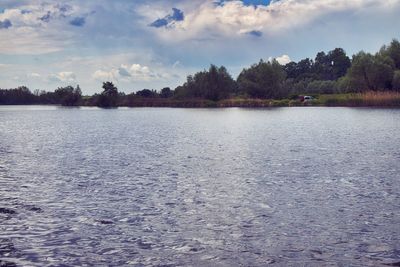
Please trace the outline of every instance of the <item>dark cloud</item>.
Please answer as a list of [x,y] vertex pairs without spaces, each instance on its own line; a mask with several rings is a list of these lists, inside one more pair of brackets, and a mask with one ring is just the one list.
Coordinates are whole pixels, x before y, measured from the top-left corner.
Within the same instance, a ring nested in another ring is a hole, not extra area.
[[247,33],[248,34],[255,37],[261,37],[263,33],[260,31],[254,30]]
[[[40,20],[47,23],[51,21],[49,20],[55,19],[66,18],[71,16],[67,13],[73,9],[72,6],[65,4],[58,4],[54,6],[53,7],[59,10],[52,13],[49,11],[47,11],[47,13],[38,19]],[[82,26],[85,22],[84,23],[84,18],[78,18],[78,17],[72,20],[72,21],[77,23],[77,25],[73,24],[71,25],[78,26]],[[29,11],[23,11],[21,12],[30,13],[30,11]],[[78,25],[81,23],[83,23],[82,25]]]
[[246,5],[251,5],[255,6],[260,5],[269,5],[271,1],[269,0],[242,0],[242,2]]
[[7,29],[11,27],[12,25],[11,21],[7,19],[3,20],[5,21],[0,21],[0,29]]
[[176,8],[172,8],[173,12],[171,15],[168,15],[163,18],[158,19],[149,25],[150,27],[154,27],[158,28],[167,26],[171,23],[178,21],[183,21],[184,19],[184,13],[180,10]]
[[158,28],[160,27],[167,26],[169,22],[167,21],[169,20],[162,18],[164,19],[158,19],[149,25],[149,26]]
[[57,5],[57,7],[60,11],[61,13],[65,13],[73,9],[72,8],[70,5],[66,4],[61,4],[63,5]]
[[[266,6],[270,4],[271,2],[271,0],[241,0],[241,3],[242,1],[244,5],[249,6],[255,6],[262,5]],[[226,2],[235,1],[237,0],[220,0],[213,3],[218,6],[223,6]]]
[[47,14],[39,18],[41,21],[46,22],[46,23],[50,21],[51,17],[51,12],[49,11],[48,10]]
[[69,24],[73,26],[81,27],[84,26],[85,22],[86,24],[86,20],[85,17],[76,17],[70,21]]

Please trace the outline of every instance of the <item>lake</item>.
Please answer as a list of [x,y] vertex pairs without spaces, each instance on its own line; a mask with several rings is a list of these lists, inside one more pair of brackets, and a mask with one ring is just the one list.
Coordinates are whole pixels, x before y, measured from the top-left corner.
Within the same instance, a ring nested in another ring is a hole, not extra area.
[[0,106],[0,265],[11,266],[309,266],[400,266],[400,109],[333,108],[313,107],[263,109],[210,109],[126,108],[106,110],[94,108],[64,108],[52,106]]

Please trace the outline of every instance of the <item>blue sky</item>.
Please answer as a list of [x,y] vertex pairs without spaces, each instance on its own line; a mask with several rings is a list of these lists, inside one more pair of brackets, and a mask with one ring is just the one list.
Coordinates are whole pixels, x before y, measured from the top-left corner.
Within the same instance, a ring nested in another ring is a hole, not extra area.
[[121,91],[130,92],[145,88],[159,89],[165,86],[175,87],[185,81],[187,75],[206,68],[212,63],[226,66],[235,79],[242,69],[262,59],[277,58],[282,64],[308,57],[314,57],[317,52],[342,47],[351,55],[361,50],[375,52],[384,44],[390,42],[392,38],[400,39],[398,14],[400,14],[400,0],[246,0],[242,1],[192,0],[149,1],[113,0],[84,1],[78,0],[55,1],[29,0],[1,0],[0,5],[0,88],[10,88],[25,84],[31,89],[53,90],[60,86],[79,84],[86,94],[100,92],[102,81],[113,81]]
[[243,0],[243,3],[246,5],[267,5],[271,2],[268,0]]

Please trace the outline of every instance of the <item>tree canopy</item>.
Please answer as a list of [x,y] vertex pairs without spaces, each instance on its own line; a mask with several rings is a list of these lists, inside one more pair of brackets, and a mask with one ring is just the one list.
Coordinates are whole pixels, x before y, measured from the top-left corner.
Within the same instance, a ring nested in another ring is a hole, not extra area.
[[176,91],[177,96],[183,98],[202,98],[215,101],[229,97],[229,95],[235,93],[237,89],[236,83],[229,74],[224,66],[218,67],[212,64],[209,69],[197,73],[193,76],[188,76],[186,83],[182,86],[177,88]]
[[356,91],[360,91],[385,89],[391,89],[392,86],[391,83],[393,79],[394,71],[394,64],[393,60],[389,57],[378,54],[374,55],[364,52],[360,52],[353,56],[352,65],[348,73],[348,77],[350,82],[350,86]]
[[343,48],[336,48],[327,52],[321,51],[317,53],[314,59],[308,58],[302,59],[297,62],[292,61],[282,66],[277,60],[261,61],[241,71],[235,81],[225,67],[212,65],[207,69],[188,76],[184,84],[177,87],[173,90],[169,87],[165,87],[158,91],[154,89],[143,89],[129,94],[119,93],[117,87],[110,81],[104,82],[102,86],[103,91],[99,94],[83,97],[79,85],[75,87],[71,86],[59,87],[53,92],[48,92],[36,89],[33,94],[26,86],[9,89],[0,89],[0,104],[59,104],[67,106],[71,106],[83,104],[88,105],[96,105],[102,107],[114,107],[125,104],[142,102],[151,103],[159,103],[168,99],[180,100],[185,99],[218,101],[224,99],[235,97],[245,97],[267,99],[273,99],[288,98],[292,95],[307,94],[328,94],[387,90],[400,91],[400,42],[394,38],[389,45],[384,45],[378,52],[374,54],[361,51],[349,58]]
[[119,96],[117,87],[111,82],[104,82],[102,87],[103,91],[98,98],[97,104],[99,107],[103,107],[107,108],[112,107],[116,107],[118,103],[118,96]]
[[74,106],[78,105],[81,100],[82,96],[82,92],[78,84],[76,88],[75,88],[71,86],[63,87],[59,87],[59,88],[55,90],[55,94],[61,105],[66,106]]
[[240,92],[248,95],[255,98],[283,98],[286,94],[283,85],[286,77],[286,73],[283,68],[275,59],[270,62],[265,62],[262,60],[257,64],[253,65],[248,69],[244,69],[240,74],[237,79],[239,87]]

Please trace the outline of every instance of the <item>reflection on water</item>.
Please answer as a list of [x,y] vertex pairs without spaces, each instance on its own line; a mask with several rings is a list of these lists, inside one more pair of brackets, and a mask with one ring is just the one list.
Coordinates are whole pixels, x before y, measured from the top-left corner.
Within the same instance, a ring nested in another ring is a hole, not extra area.
[[51,266],[108,265],[155,266],[333,266],[398,266],[400,261],[400,198],[400,110],[380,109],[316,108],[250,109],[168,109],[154,108],[106,110],[94,109],[66,109],[36,106],[32,107],[0,107],[0,266]]

